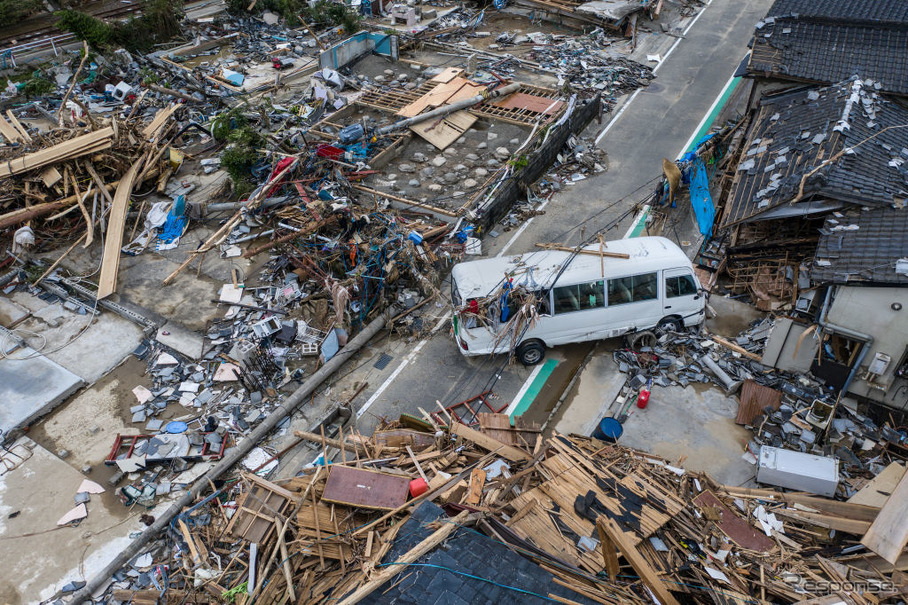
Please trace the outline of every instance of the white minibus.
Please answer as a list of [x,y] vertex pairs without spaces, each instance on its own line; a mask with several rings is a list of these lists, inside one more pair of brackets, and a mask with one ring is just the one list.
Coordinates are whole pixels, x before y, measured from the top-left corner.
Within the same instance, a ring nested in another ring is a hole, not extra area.
[[[546,347],[616,337],[629,332],[654,328],[675,331],[701,323],[705,317],[705,297],[688,258],[676,244],[662,237],[639,237],[586,246],[581,253],[546,250],[509,257],[498,257],[456,264],[452,270],[453,334],[463,355],[484,355],[514,350],[519,361],[526,365],[535,365],[543,359]],[[602,249],[611,256],[600,255]]]

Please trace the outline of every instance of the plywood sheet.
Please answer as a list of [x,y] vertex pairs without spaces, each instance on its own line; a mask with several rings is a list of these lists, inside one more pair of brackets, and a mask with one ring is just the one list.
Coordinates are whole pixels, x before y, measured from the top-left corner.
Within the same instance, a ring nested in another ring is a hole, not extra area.
[[774,410],[778,410],[781,404],[782,392],[759,384],[748,378],[743,384],[739,398],[739,407],[735,422],[740,425],[751,425],[767,406],[771,406]]
[[398,110],[397,115],[408,117],[414,117],[429,108],[438,107],[478,95],[485,87],[479,84],[475,84],[464,78],[458,77],[439,85],[415,101]]
[[901,481],[904,476],[906,471],[905,467],[897,463],[891,463],[879,474],[849,499],[848,503],[865,505],[877,507],[882,507],[887,501],[897,485]]
[[393,510],[403,505],[406,501],[409,488],[409,478],[362,469],[339,466],[331,466],[322,498],[323,501],[370,509]]
[[553,115],[559,112],[564,103],[561,101],[520,92],[516,92],[492,104],[499,107],[511,109],[522,109],[538,113],[543,113],[547,115]]
[[898,483],[868,531],[861,540],[862,544],[890,563],[895,563],[908,543],[908,523],[904,522],[908,514],[908,473],[906,473]]
[[463,69],[455,67],[447,67],[439,74],[428,80],[434,82],[446,83],[463,73]]
[[410,130],[440,150],[444,150],[460,137],[468,129],[477,121],[476,117],[465,111],[458,111],[440,120],[430,120],[411,126]]
[[768,552],[774,549],[776,545],[774,541],[756,529],[732,511],[711,492],[707,490],[703,492],[694,499],[694,503],[703,511],[710,509],[718,513],[719,519],[714,521],[721,531],[740,547],[760,552]]

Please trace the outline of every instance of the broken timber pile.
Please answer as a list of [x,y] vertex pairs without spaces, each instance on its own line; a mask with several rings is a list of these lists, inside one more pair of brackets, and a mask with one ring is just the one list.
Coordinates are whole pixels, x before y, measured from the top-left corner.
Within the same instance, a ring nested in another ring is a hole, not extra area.
[[[833,595],[841,603],[879,603],[904,591],[905,543],[892,521],[904,513],[904,498],[891,497],[880,506],[840,502],[820,497],[718,485],[706,474],[689,472],[659,457],[586,437],[555,435],[545,440],[534,426],[519,422],[512,428],[506,415],[488,414],[473,427],[457,423],[443,428],[411,417],[380,427],[372,438],[342,432],[335,440],[307,432],[297,436],[315,443],[333,464],[304,469],[297,477],[273,482],[245,472],[179,516],[170,537],[172,547],[155,549],[155,563],[169,566],[168,588],[160,603],[218,603],[229,597],[248,603],[370,603],[406,580],[408,594],[421,595],[420,574],[428,572],[442,543],[449,543],[448,565],[455,565],[457,540],[482,540],[488,547],[484,581],[523,591],[517,573],[502,583],[498,550],[536,565],[535,577],[549,578],[548,591],[531,593],[564,603],[717,603],[790,602]],[[113,582],[113,599],[134,603],[145,588],[124,575]],[[431,501],[443,508],[451,518],[426,521]],[[883,532],[889,538],[884,557],[864,548],[860,541],[874,549]],[[840,587],[860,585],[871,598]],[[427,491],[409,494],[413,480]],[[407,538],[419,526],[423,539]]]

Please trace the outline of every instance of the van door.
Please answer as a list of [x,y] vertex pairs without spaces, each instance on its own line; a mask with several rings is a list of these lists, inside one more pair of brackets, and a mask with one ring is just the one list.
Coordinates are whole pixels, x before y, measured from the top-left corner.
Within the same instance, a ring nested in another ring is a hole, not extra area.
[[667,269],[663,271],[664,278],[663,295],[663,317],[672,315],[676,315],[684,318],[698,311],[702,305],[700,303],[699,287],[690,269],[680,268],[676,269]]
[[649,273],[609,278],[607,286],[607,321],[612,330],[610,336],[615,336],[632,329],[649,329],[656,325],[661,317],[662,305],[659,294],[659,271],[653,271]]
[[603,316],[605,305],[605,296],[604,281],[600,279],[585,283],[554,286],[550,292],[548,316],[541,319],[536,330],[531,330],[533,336],[540,338],[549,346],[597,339],[602,338]]

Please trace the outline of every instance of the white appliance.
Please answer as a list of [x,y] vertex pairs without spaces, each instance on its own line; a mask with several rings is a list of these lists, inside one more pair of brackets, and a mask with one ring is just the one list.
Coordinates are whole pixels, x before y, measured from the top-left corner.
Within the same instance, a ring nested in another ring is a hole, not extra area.
[[830,497],[834,496],[839,480],[838,462],[835,458],[825,457],[762,445],[758,462],[757,482]]

